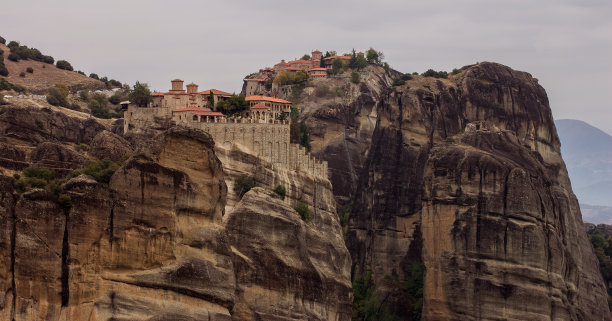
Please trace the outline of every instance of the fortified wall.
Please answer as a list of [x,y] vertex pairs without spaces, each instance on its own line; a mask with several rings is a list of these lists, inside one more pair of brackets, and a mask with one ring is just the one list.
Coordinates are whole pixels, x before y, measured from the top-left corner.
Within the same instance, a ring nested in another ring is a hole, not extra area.
[[202,121],[203,117],[196,120],[189,114],[180,116],[172,114],[172,109],[160,107],[138,107],[130,105],[125,115],[124,133],[136,133],[141,134],[160,126],[159,123],[171,122],[177,125],[201,129],[212,136],[216,144],[229,148],[233,145],[237,144],[249,150],[255,155],[273,164],[290,170],[303,171],[315,176],[327,179],[328,165],[326,161],[319,161],[315,159],[301,146],[290,143],[290,121],[271,120],[265,121],[245,118],[238,120],[224,118],[213,121]]

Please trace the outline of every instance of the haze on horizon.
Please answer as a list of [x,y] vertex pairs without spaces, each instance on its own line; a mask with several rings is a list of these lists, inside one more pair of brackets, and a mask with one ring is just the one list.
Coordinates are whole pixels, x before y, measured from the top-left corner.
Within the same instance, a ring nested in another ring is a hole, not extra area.
[[295,59],[314,50],[335,50],[340,54],[354,49],[363,51],[371,47],[383,52],[391,67],[402,72],[422,72],[430,68],[447,71],[481,61],[494,61],[532,74],[547,91],[554,118],[580,119],[612,134],[612,0],[546,0],[538,1],[516,0],[490,1],[480,0],[400,1],[394,0],[372,1],[308,1],[292,3],[277,0],[208,2],[190,1],[63,1],[21,0],[4,3],[0,14],[0,36],[39,49],[57,59],[67,59],[76,70],[103,75],[132,84],[137,80],[148,83],[154,90],[167,91],[170,79],[178,78],[199,84],[202,90],[212,88],[239,93],[245,75],[284,59]]

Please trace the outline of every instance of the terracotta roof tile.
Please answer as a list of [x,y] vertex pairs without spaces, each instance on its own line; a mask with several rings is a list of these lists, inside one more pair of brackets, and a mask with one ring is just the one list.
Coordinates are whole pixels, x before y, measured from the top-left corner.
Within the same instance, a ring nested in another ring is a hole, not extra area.
[[345,60],[347,59],[351,59],[351,57],[349,56],[333,56],[329,57],[323,59],[325,60],[335,59],[337,58]]
[[205,116],[225,116],[220,112],[206,111],[208,112],[197,112],[194,114]]
[[250,96],[245,98],[246,101],[265,101],[282,103],[291,104],[291,102],[286,100],[281,99],[272,97],[257,95],[253,95],[255,96]]
[[260,103],[255,105],[251,107],[249,108],[251,109],[270,109],[270,107],[263,105],[265,104]]
[[301,63],[310,64],[310,61],[300,59],[301,60],[290,61],[288,64],[292,65],[291,64]]
[[210,95],[210,91],[212,91],[214,95],[228,96],[232,96],[232,94],[218,90],[214,89],[208,89],[210,90],[200,92],[200,94],[206,95]]

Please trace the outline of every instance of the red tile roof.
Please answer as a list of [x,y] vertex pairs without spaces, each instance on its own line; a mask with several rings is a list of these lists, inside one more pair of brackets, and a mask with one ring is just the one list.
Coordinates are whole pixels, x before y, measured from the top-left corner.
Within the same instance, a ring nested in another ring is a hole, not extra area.
[[251,109],[270,109],[270,107],[263,105],[265,104],[260,103],[255,105],[251,107],[249,108]]
[[185,108],[181,108],[173,110],[172,112],[184,112],[188,111],[201,112],[208,112],[212,111],[208,108],[196,107],[187,107]]
[[276,64],[275,65],[275,66],[280,65],[285,65],[289,64],[283,61],[280,62]]
[[164,93],[152,93],[151,96],[163,96],[166,94]]
[[171,80],[171,82],[175,82],[178,81],[182,82],[183,80],[176,78],[178,79]]
[[200,92],[200,94],[206,95],[210,95],[211,90],[212,91],[214,95],[227,96],[232,96],[232,94],[218,90],[214,89],[210,89],[210,90]]
[[284,70],[295,71],[299,71],[304,69],[301,68],[293,67],[289,67],[284,69]]
[[322,53],[320,52],[322,51],[316,50],[311,53]]
[[206,112],[196,112],[197,115],[206,116],[225,116],[220,112],[216,112],[208,111]]
[[310,61],[300,59],[300,60],[291,61],[287,64],[291,64],[289,65],[299,63],[310,64]]
[[324,60],[337,59],[335,58],[344,59],[351,59],[351,57],[349,56],[332,56],[330,57],[324,58]]
[[265,101],[281,103],[291,104],[291,102],[286,100],[281,99],[272,97],[257,95],[253,95],[255,96],[250,96],[245,98],[246,101]]
[[310,71],[325,71],[328,69],[324,68],[311,68]]

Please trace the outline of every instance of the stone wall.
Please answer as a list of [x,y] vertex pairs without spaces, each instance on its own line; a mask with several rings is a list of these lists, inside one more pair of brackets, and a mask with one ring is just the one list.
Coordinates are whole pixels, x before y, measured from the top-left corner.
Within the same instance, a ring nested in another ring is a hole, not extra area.
[[[277,166],[285,167],[290,170],[304,171],[314,176],[327,178],[327,170],[328,166],[326,161],[321,162],[315,159],[301,146],[290,143],[290,121],[280,121],[264,122],[248,119],[232,122],[202,122],[192,121],[188,118],[181,120],[175,120],[176,124],[203,130],[212,136],[216,144],[228,148],[234,144],[238,144],[247,149],[257,156]],[[143,134],[150,130],[160,126],[160,123],[171,120],[171,108],[147,108],[130,106],[124,116],[125,120],[124,133],[130,133]]]

